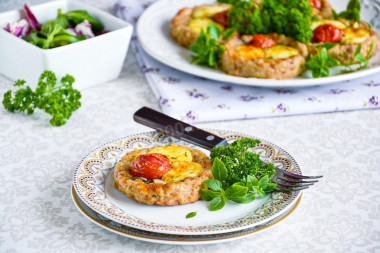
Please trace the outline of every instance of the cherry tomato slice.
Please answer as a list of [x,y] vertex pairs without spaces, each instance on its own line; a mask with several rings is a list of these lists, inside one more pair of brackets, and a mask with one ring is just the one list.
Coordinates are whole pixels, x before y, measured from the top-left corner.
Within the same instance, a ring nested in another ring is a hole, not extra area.
[[152,180],[155,179],[161,179],[164,174],[169,170],[172,169],[172,165],[169,159],[164,155],[157,153],[153,153],[149,154],[145,154],[139,155],[135,161],[131,165],[130,171],[133,176],[142,177]]
[[343,34],[343,30],[331,24],[326,24],[320,26],[315,29],[314,34],[313,40],[316,41],[325,43],[328,42],[333,42],[331,43],[339,42]]
[[228,18],[227,14],[229,10],[225,10],[227,11],[220,12],[214,15],[212,18],[214,21],[224,26],[225,28],[228,27]]
[[262,48],[268,48],[276,46],[276,45],[275,41],[269,38],[268,38],[261,34],[256,34],[257,35],[254,35],[252,40],[249,44],[255,47]]
[[322,6],[321,0],[309,0],[310,5],[315,9],[320,9]]

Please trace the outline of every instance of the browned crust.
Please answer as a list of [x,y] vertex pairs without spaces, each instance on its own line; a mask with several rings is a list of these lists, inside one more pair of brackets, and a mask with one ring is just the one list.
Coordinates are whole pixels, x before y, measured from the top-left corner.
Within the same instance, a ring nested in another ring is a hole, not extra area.
[[[331,56],[340,61],[341,64],[347,64],[358,63],[355,59],[355,53],[356,49],[360,44],[339,44],[327,51]],[[377,32],[373,28],[369,28],[368,24],[364,22],[360,22],[358,27],[368,29],[370,32],[370,37],[362,43],[360,54],[367,58],[367,55],[372,43],[373,43],[373,48],[371,54],[372,56],[376,55],[380,45],[379,38]],[[315,55],[318,50],[318,46],[324,43],[308,43],[307,45],[310,55]],[[348,25],[352,25],[352,21],[343,20],[339,20],[342,21]]]
[[172,20],[170,24],[170,33],[174,40],[176,40],[178,44],[182,46],[187,48],[196,41],[197,37],[199,36],[199,32],[191,30],[187,25],[192,19],[192,15],[193,9],[191,8],[182,8]]
[[193,161],[200,163],[203,169],[202,173],[197,177],[189,177],[180,182],[170,183],[165,184],[147,183],[138,178],[134,178],[130,173],[130,166],[135,157],[142,153],[146,153],[149,149],[142,149],[133,151],[125,155],[120,162],[116,164],[114,173],[115,187],[122,192],[128,197],[140,203],[151,205],[160,205],[169,206],[190,203],[197,201],[201,197],[200,190],[206,187],[202,185],[202,181],[212,178],[211,165],[211,160],[202,152],[195,149],[191,149],[193,157]]
[[333,18],[332,11],[333,8],[332,7],[328,0],[322,0],[321,3],[321,8],[319,9],[314,9],[313,7],[313,15],[316,16],[321,19],[329,19]]
[[249,42],[251,35],[245,35],[240,38],[236,37],[229,40],[225,45],[226,49],[221,59],[222,70],[229,75],[244,77],[250,77],[272,79],[287,79],[296,77],[304,71],[304,66],[305,60],[304,58],[308,53],[306,45],[291,38],[282,35],[272,34],[265,35],[271,38],[278,44],[289,46],[296,48],[301,53],[299,55],[285,59],[247,59],[238,53],[235,49],[239,46]]

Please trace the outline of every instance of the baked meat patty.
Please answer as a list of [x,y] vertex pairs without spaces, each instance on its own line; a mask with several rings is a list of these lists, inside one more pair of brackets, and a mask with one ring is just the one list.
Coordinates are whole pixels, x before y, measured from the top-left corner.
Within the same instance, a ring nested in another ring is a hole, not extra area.
[[[332,48],[327,51],[331,56],[340,61],[341,64],[347,64],[358,63],[355,59],[355,52],[360,43],[361,47],[360,53],[363,57],[367,57],[371,44],[373,48],[370,54],[372,57],[378,52],[380,43],[378,35],[376,31],[372,28],[365,22],[360,21],[360,22],[348,20],[340,18],[336,20],[321,20],[317,22],[313,23],[312,29],[313,29],[315,35],[318,28],[322,26],[333,26],[341,31],[341,38],[331,42],[339,43]],[[318,47],[326,42],[321,42],[315,39],[316,36],[314,35],[313,42],[307,44],[308,49],[311,54],[316,54],[318,50]]]
[[195,202],[201,197],[201,189],[206,187],[202,185],[204,180],[213,178],[211,170],[212,165],[211,161],[204,153],[199,150],[181,146],[172,145],[167,146],[135,150],[127,154],[116,164],[114,172],[115,187],[122,192],[128,197],[140,203],[151,205],[159,205],[170,206]]
[[[224,26],[218,22],[224,22],[219,18],[218,14],[228,11],[231,6],[229,4],[217,3],[212,5],[203,5],[197,6],[193,8],[184,8],[180,10],[177,14],[172,20],[170,24],[170,33],[175,41],[182,46],[187,48],[194,43],[200,34],[201,30],[207,31],[207,26],[211,23],[215,24],[222,32],[224,30]],[[221,15],[224,17],[226,15]]]
[[[225,51],[221,58],[221,69],[227,74],[236,76],[275,79],[286,79],[296,77],[304,71],[305,57],[308,53],[306,45],[302,43],[284,35],[280,35],[272,33],[274,34],[260,35],[244,35],[240,37],[236,36],[230,39],[225,45]],[[259,36],[264,37],[273,42],[266,45],[265,44],[257,45],[252,42]]]

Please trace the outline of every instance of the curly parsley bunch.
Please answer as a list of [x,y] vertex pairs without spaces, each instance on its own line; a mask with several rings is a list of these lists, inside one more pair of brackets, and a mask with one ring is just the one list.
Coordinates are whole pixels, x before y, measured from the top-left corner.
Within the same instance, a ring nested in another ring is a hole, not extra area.
[[73,111],[77,110],[81,105],[80,99],[81,95],[79,91],[73,88],[72,84],[74,83],[75,79],[70,75],[66,75],[61,79],[61,83],[57,86],[57,79],[55,74],[50,71],[46,71],[41,74],[36,90],[34,91],[28,86],[24,87],[25,83],[25,80],[17,80],[14,85],[20,88],[16,91],[9,90],[5,93],[2,101],[4,108],[10,112],[18,111],[27,113],[28,114],[32,114],[36,108],[43,110],[52,116],[50,124],[54,126],[59,126],[64,125],[71,116]]

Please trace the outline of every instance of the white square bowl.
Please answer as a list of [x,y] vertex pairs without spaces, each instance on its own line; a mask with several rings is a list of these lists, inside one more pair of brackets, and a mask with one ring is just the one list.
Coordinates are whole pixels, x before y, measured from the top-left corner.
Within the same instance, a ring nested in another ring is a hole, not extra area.
[[22,79],[26,80],[28,85],[32,88],[36,87],[41,73],[46,70],[50,70],[56,73],[58,79],[67,74],[72,75],[75,79],[74,88],[81,89],[115,79],[119,76],[127,52],[133,29],[132,25],[105,12],[83,3],[71,0],[59,0],[30,7],[38,21],[42,24],[49,20],[56,18],[58,9],[61,8],[63,13],[74,10],[86,10],[103,24],[108,33],[89,39],[75,43],[51,49],[42,49],[23,40],[9,33],[3,29],[4,25],[10,22],[18,21],[24,17],[22,10],[18,10],[0,13],[0,73],[13,80]]

